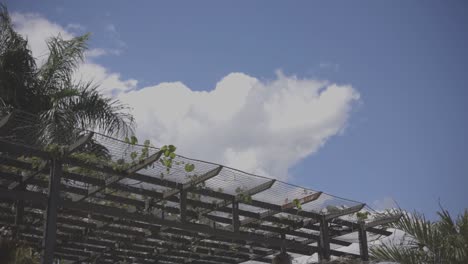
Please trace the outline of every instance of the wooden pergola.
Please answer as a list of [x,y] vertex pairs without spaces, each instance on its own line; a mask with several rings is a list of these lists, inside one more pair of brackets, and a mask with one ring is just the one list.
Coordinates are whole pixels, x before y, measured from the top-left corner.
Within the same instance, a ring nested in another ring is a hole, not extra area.
[[[392,234],[382,226],[398,219],[399,215],[387,215],[366,220],[357,218],[356,213],[362,210],[365,204],[275,180],[250,174],[228,167],[175,155],[167,155],[166,150],[117,139],[89,131],[79,131],[81,136],[58,148],[51,148],[37,142],[38,120],[17,110],[0,117],[0,225],[9,228],[12,236],[42,251],[42,263],[51,264],[56,258],[75,263],[240,263],[253,260],[270,264],[273,256],[281,251],[308,256],[318,252],[319,258],[327,260],[332,256],[351,255],[368,261],[367,232],[385,236]],[[336,246],[350,246],[350,242],[339,237],[358,232],[360,255],[353,255],[339,250]],[[104,152],[108,159],[91,159],[97,151]],[[169,169],[166,162],[172,160]]]

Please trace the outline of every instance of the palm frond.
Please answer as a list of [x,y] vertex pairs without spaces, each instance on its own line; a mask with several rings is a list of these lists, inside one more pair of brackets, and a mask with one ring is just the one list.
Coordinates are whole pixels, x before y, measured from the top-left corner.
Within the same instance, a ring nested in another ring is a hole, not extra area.
[[68,87],[72,82],[72,74],[79,64],[84,58],[84,53],[87,48],[87,41],[89,38],[89,34],[85,34],[74,38],[70,40],[65,40],[60,36],[50,38],[47,43],[50,54],[45,64],[39,69],[38,78],[40,80],[40,84],[38,88],[42,93],[53,93],[62,88]]
[[109,135],[115,135],[126,136],[133,133],[133,129],[134,121],[133,117],[129,112],[129,108],[116,99],[108,98],[99,93],[96,86],[94,86],[90,83],[80,84],[80,94],[72,99],[69,103],[70,110],[75,114],[75,118],[82,129],[89,129],[99,131]]
[[377,246],[370,248],[370,252],[374,259],[389,261],[395,261],[401,263],[455,263],[468,263],[468,243],[467,236],[462,234],[468,229],[468,213],[458,217],[457,222],[453,219],[448,211],[443,209],[438,213],[440,220],[436,222],[432,222],[428,220],[421,214],[416,212],[410,213],[403,211],[401,219],[392,226],[395,228],[401,230],[410,236],[410,239],[406,240],[399,244],[390,243]]
[[28,47],[28,42],[20,35],[14,31],[12,23],[6,7],[0,4],[0,98],[9,105],[16,107],[22,107],[33,106],[31,98],[34,98],[34,90],[30,89],[35,82],[34,73],[36,69],[36,64],[31,52]]

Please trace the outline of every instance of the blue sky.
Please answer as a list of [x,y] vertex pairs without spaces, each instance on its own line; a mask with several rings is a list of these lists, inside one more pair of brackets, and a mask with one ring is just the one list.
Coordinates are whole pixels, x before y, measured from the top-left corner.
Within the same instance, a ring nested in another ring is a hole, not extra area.
[[[468,50],[468,4],[464,1],[293,1],[196,1],[179,2],[137,1],[16,1],[5,1],[10,11],[22,14],[32,13],[75,34],[93,32],[90,47],[103,53],[93,58],[93,62],[118,75],[132,89],[137,90],[164,82],[180,82],[194,91],[212,91],[218,82],[231,73],[240,72],[264,82],[277,78],[275,71],[280,70],[287,76],[296,76],[301,79],[324,80],[341,85],[350,85],[359,95],[342,129],[326,140],[325,145],[303,158],[289,163],[288,181],[364,202],[376,207],[385,206],[387,198],[394,198],[402,208],[419,210],[434,218],[439,202],[455,214],[468,207],[468,117]],[[197,158],[211,158],[201,154]]]

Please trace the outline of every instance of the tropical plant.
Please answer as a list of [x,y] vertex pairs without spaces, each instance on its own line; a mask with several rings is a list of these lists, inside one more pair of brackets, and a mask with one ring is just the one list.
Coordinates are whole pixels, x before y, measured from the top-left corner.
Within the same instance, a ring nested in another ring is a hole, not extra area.
[[370,248],[370,253],[374,259],[384,261],[391,261],[406,264],[432,263],[437,264],[447,263],[456,264],[468,263],[468,210],[454,219],[447,210],[442,209],[438,213],[439,221],[433,222],[425,218],[423,214],[415,212],[411,213],[402,211],[402,218],[391,226],[395,228],[403,231],[410,237],[402,240],[399,244],[394,243],[384,244]]
[[133,118],[128,112],[128,108],[116,99],[104,97],[92,83],[72,80],[73,74],[84,58],[84,53],[87,48],[88,33],[65,41],[60,35],[49,39],[47,43],[49,54],[43,65],[38,66],[28,46],[28,42],[14,30],[11,19],[5,6],[0,6],[0,98],[3,103],[12,108],[39,115],[41,125],[35,137],[47,144],[53,143],[66,144],[76,139],[78,131],[85,129],[97,130],[109,135],[126,135],[132,130]]

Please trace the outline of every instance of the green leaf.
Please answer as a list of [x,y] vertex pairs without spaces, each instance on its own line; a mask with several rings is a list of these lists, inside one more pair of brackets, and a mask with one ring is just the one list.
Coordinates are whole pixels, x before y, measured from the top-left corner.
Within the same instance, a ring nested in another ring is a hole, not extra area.
[[133,146],[134,145],[138,143],[138,138],[137,140],[136,136],[132,135],[134,136],[131,136],[130,142]]
[[173,159],[177,156],[176,155],[175,153],[171,153],[170,156],[171,159]]
[[194,164],[186,164],[185,167],[185,171],[188,172],[192,172],[194,170],[195,166]]

